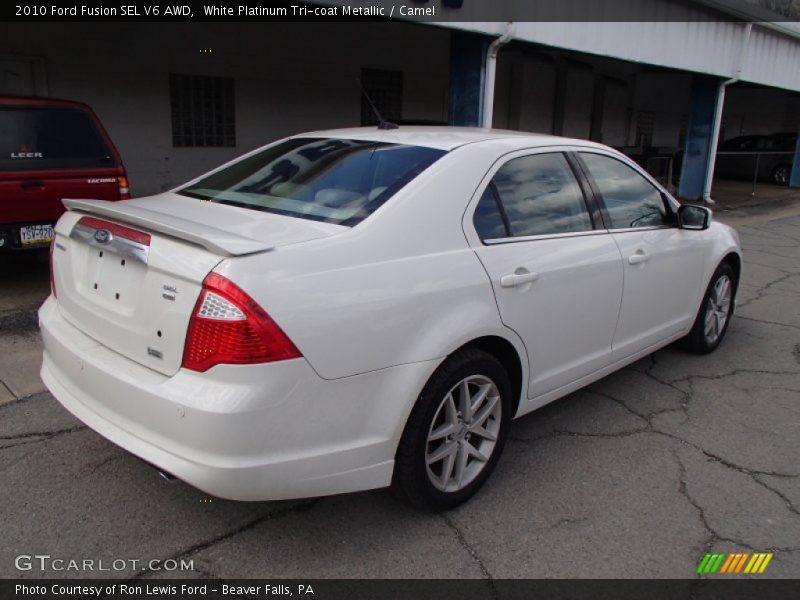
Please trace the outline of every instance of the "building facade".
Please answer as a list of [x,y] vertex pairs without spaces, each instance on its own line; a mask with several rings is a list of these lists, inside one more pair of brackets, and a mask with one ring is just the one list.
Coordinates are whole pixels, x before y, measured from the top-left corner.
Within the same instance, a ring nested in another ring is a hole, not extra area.
[[[405,123],[485,125],[598,140],[629,153],[689,199],[701,199],[709,190],[709,166],[718,140],[796,131],[800,128],[800,28],[791,22],[753,23],[722,11],[714,3],[671,0],[629,0],[637,22],[581,21],[578,12],[565,21],[492,22],[486,7],[514,3],[501,0],[496,3],[434,2],[438,10],[436,22],[412,22],[399,19],[364,22],[29,23],[7,24],[0,38],[0,94],[42,95],[84,101],[95,109],[123,155],[135,196],[167,190],[251,149],[295,132],[374,123],[376,119],[361,90],[366,90],[385,119]],[[797,164],[794,150],[785,159]],[[793,169],[800,185],[800,168]]]

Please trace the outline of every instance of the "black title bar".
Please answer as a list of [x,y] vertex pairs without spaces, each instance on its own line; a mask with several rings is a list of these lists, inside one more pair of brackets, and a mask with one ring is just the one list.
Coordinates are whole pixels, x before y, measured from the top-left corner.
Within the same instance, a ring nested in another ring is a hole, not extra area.
[[800,3],[788,0],[475,0],[320,0],[304,1],[282,0],[228,0],[201,2],[194,0],[178,0],[168,3],[156,0],[121,2],[98,0],[13,0],[0,8],[0,20],[13,22],[94,21],[262,21],[306,21],[311,22],[368,21],[392,18],[423,22],[500,22],[504,21],[547,22],[677,22],[698,21],[702,22],[743,21],[800,22]]
[[[0,599],[25,599],[80,600],[94,598],[101,600],[143,599],[190,600],[263,600],[267,599],[362,600],[468,600],[477,599],[498,600],[664,600],[753,600],[786,600],[800,598],[800,580],[779,580],[733,576],[728,578],[685,580],[518,580],[493,579],[457,580],[301,580],[294,579],[200,580],[136,580],[130,581],[85,579],[43,580],[28,579],[14,580],[0,580]],[[646,570],[646,559],[640,565],[630,565],[642,571]]]

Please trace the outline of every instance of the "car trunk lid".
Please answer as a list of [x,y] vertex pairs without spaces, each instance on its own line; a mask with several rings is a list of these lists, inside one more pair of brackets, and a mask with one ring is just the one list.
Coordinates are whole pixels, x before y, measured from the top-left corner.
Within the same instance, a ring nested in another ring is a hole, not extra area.
[[126,357],[166,375],[171,375],[180,370],[188,325],[205,277],[225,258],[272,251],[279,247],[332,235],[348,228],[234,207],[212,204],[169,194],[121,203],[87,200],[64,200],[69,211],[57,224],[53,255],[55,284],[59,306],[66,319],[93,339]]

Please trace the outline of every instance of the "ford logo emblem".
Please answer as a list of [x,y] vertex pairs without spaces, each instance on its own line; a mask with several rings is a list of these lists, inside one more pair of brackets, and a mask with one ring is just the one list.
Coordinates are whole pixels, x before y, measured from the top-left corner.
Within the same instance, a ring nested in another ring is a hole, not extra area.
[[94,234],[94,240],[101,244],[106,244],[110,242],[112,238],[112,235],[110,231],[106,229],[98,229]]

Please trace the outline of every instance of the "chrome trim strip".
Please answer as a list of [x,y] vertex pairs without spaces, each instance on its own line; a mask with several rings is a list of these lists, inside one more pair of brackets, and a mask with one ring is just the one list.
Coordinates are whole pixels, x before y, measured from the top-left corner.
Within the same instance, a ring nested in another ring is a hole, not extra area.
[[515,243],[529,241],[535,241],[590,236],[606,234],[610,231],[603,229],[596,229],[588,231],[551,234],[544,234],[538,235],[487,239],[482,242],[487,245],[495,245],[507,243]]
[[654,226],[647,226],[631,228],[619,228],[609,229],[608,231],[613,234],[630,232],[645,231],[665,229],[677,229],[677,227],[668,225],[656,225]]
[[98,230],[78,223],[73,228],[70,234],[70,238],[77,240],[99,249],[104,250],[108,250],[120,256],[133,259],[147,265],[149,254],[149,246],[121,237],[115,235],[108,243],[99,243],[94,237],[94,233]]

